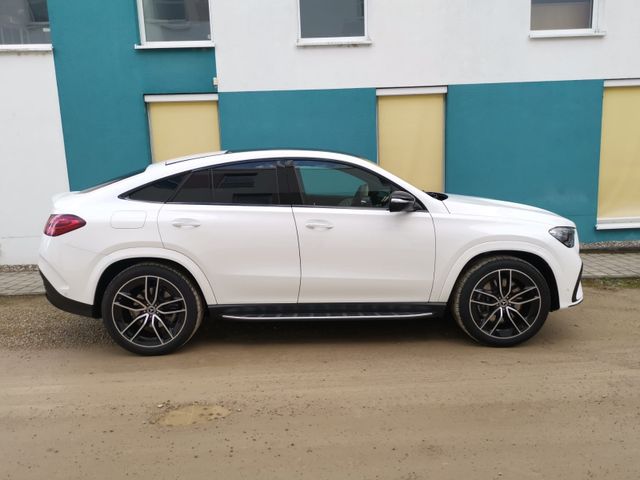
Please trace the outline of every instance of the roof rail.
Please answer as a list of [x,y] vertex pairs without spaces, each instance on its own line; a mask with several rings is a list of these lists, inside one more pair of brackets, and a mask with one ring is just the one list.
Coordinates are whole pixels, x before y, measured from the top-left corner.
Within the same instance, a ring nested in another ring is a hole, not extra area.
[[212,156],[221,155],[227,153],[227,150],[221,150],[219,151],[205,152],[176,158],[169,160],[165,161],[163,165],[172,165],[178,163],[197,159]]

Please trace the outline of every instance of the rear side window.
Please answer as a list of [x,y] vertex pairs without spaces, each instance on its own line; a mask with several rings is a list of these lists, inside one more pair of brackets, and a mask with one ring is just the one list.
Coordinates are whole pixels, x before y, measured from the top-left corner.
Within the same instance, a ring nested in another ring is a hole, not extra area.
[[270,161],[266,162],[247,162],[194,171],[181,187],[177,194],[169,201],[173,203],[202,204],[243,205],[280,205],[280,198],[278,188],[278,179],[276,162]]
[[184,183],[180,189],[180,190],[171,201],[173,203],[189,203],[196,204],[203,203],[207,204],[212,202],[213,199],[211,181],[211,169],[206,169],[204,170],[194,171]]
[[183,173],[158,180],[152,183],[142,187],[129,193],[126,198],[139,201],[155,202],[159,202],[163,203],[168,201],[173,195],[179,186],[187,176],[187,174]]
[[272,161],[268,162],[255,162],[234,164],[212,169],[213,177],[213,183],[214,203],[221,204],[266,205],[276,205],[280,203],[278,188],[278,181],[276,163]]

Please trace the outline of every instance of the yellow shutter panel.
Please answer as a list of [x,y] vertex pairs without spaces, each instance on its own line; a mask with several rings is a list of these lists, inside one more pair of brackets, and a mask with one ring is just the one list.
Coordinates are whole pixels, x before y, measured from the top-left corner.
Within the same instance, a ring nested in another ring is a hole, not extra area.
[[444,186],[444,94],[431,94],[429,95],[395,95],[378,97],[378,136],[380,165],[401,178],[424,190],[433,191],[442,191]]
[[598,218],[640,217],[640,87],[616,87],[614,88],[605,88],[603,110],[602,139],[600,165],[598,210]]
[[152,157],[154,162],[162,161],[181,156],[220,150],[218,106],[216,101],[184,101],[179,102],[156,102],[148,103]]

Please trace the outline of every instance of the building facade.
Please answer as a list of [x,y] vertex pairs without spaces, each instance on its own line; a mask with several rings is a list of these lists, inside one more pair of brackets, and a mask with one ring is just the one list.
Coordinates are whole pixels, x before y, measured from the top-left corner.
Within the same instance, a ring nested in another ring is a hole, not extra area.
[[[37,77],[45,102],[36,103],[36,109],[52,104],[47,116],[21,117],[12,126],[24,133],[58,126],[56,142],[65,149],[51,162],[55,149],[38,141],[29,142],[37,152],[29,151],[12,138],[0,155],[17,177],[48,168],[41,178],[61,178],[75,191],[172,157],[211,150],[285,147],[331,149],[365,157],[423,188],[528,203],[555,211],[576,221],[582,242],[640,239],[640,28],[640,3],[634,0],[421,0],[248,0],[241,2],[234,0],[9,0],[30,7],[32,24],[43,3],[47,5],[51,42],[48,52],[26,52],[27,44],[1,46],[0,69],[11,68],[15,83],[1,86],[0,96],[12,97],[8,109],[0,109],[0,123],[12,123],[12,115],[22,114],[20,96],[33,100],[29,61],[49,59],[49,74]],[[0,263],[13,263],[3,253],[10,232],[1,231]],[[0,32],[10,28],[0,15]],[[36,238],[45,219],[38,217]],[[25,244],[25,255],[36,254]],[[38,29],[29,23],[23,31]]]

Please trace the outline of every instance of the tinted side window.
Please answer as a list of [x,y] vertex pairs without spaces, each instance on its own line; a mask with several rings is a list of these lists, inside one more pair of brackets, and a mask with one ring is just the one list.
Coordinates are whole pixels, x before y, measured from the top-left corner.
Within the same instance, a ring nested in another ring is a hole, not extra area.
[[364,169],[343,163],[322,161],[301,161],[295,161],[295,169],[300,187],[304,205],[314,206],[345,207],[387,208],[389,196],[397,187],[386,179]]
[[179,191],[171,201],[173,203],[191,203],[195,204],[204,203],[211,203],[213,200],[211,181],[211,169],[205,169],[203,170],[193,171],[189,177],[182,186]]
[[212,169],[213,182],[214,202],[220,204],[265,205],[276,205],[280,204],[278,189],[278,181],[276,163],[269,160],[269,162],[253,162],[233,164]]
[[167,202],[187,175],[183,173],[158,180],[150,184],[140,188],[128,194],[126,198],[133,200],[153,202]]

